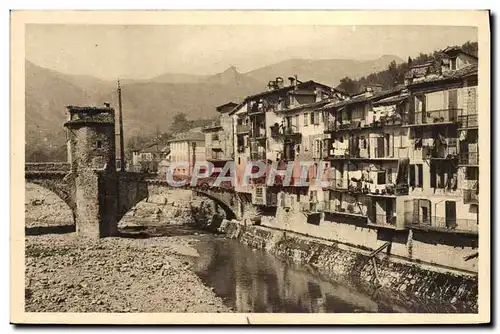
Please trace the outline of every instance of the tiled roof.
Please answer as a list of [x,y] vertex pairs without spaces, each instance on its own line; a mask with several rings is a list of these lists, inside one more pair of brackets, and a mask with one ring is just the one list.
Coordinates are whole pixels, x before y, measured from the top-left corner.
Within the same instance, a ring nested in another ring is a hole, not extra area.
[[379,100],[373,102],[373,105],[392,104],[400,102],[405,100],[410,96],[407,94],[401,94],[403,95],[399,95],[393,96]]
[[417,85],[423,83],[436,82],[450,80],[463,78],[472,75],[477,75],[478,68],[476,64],[471,64],[469,65],[457,70],[451,70],[443,72],[441,75],[436,75],[419,78],[420,80],[412,82],[407,86],[412,86]]
[[169,140],[168,142],[190,141],[204,141],[206,136],[202,133],[198,131],[194,131],[189,131],[183,132],[181,133],[175,134],[173,139]]
[[281,92],[285,92],[296,89],[297,88],[301,88],[308,85],[312,84],[320,86],[331,89],[335,89],[331,87],[323,84],[318,83],[312,80],[307,81],[299,83],[298,85],[294,86],[288,86],[270,91],[266,91],[256,94],[248,96],[245,100],[251,99]]
[[364,102],[383,98],[384,97],[401,91],[406,87],[403,85],[399,85],[391,89],[379,92],[375,92],[371,95],[362,95],[354,96],[348,99],[342,101],[332,102],[328,104],[322,108],[323,110],[327,109],[336,108],[352,104]]
[[306,104],[303,104],[292,108],[284,109],[276,111],[276,112],[281,113],[294,112],[292,111],[300,110],[306,108],[311,108],[315,107],[322,106],[328,103],[331,100],[321,100],[323,101],[319,101]]

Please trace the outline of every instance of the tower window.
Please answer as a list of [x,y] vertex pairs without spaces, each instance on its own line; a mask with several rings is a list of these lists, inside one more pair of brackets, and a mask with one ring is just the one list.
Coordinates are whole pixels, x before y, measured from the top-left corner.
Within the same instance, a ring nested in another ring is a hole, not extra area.
[[101,140],[97,140],[96,146],[98,147],[96,148],[102,148],[102,141]]

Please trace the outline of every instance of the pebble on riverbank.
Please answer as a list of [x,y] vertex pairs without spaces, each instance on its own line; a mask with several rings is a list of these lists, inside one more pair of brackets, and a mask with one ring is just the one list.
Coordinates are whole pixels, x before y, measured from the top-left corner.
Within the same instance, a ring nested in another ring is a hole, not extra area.
[[[25,239],[26,243],[25,274],[25,311],[30,312],[228,312],[232,311],[223,302],[190,268],[197,251],[190,245],[194,242],[189,237],[127,238],[108,238],[97,240],[82,239],[74,233],[63,234],[27,235]],[[26,189],[26,223],[26,228],[33,228],[57,226],[63,224],[71,224],[71,212],[60,199],[53,194],[39,187],[30,185]],[[183,204],[191,199],[185,196],[161,205],[160,211],[155,203],[140,203],[134,213],[140,217],[146,217],[151,213],[162,216],[154,224],[170,224],[175,215],[183,215],[184,210],[189,210],[189,205]],[[45,217],[43,221],[36,218],[41,216]]]

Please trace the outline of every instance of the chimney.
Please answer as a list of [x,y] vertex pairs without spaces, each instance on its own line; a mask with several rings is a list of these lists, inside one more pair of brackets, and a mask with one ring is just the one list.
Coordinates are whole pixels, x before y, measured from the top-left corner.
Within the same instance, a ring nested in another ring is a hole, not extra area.
[[104,105],[106,108],[110,108],[110,103],[106,102],[105,101]]
[[298,77],[296,73],[294,76],[295,80],[295,84],[296,86],[301,83],[298,79]]
[[276,88],[279,89],[284,87],[284,81],[282,77],[277,77],[275,81],[276,85]]
[[274,81],[269,81],[268,84],[268,91],[271,91],[275,89],[276,87],[276,82]]

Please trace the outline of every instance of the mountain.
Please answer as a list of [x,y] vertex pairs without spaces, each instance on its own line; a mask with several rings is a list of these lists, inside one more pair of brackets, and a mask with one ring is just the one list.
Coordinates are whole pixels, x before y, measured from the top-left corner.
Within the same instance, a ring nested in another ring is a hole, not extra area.
[[[371,61],[359,61],[347,59],[308,60],[292,59],[245,73],[240,73],[232,66],[223,72],[212,75],[196,75],[167,73],[148,80],[121,80],[122,90],[125,140],[137,135],[150,135],[158,131],[167,132],[175,114],[182,112],[191,120],[212,118],[217,115],[215,107],[230,101],[239,102],[247,96],[265,90],[268,82],[279,76],[285,79],[296,74],[301,81],[312,80],[336,86],[342,77],[348,76],[354,79],[386,68],[391,61],[402,62],[399,58],[392,56],[385,56]],[[63,125],[66,119],[65,110],[67,105],[101,105],[106,101],[117,107],[116,82],[103,80],[90,76],[65,74],[38,66],[26,60],[25,78],[26,82],[26,160],[65,160],[65,133]]]
[[159,83],[197,83],[202,82],[208,78],[208,75],[198,75],[179,73],[166,73],[158,76],[144,81]]
[[312,80],[329,85],[334,86],[338,85],[342,78],[348,76],[354,79],[376,72],[386,69],[390,62],[394,61],[398,64],[404,61],[396,56],[388,56],[386,55],[374,60],[361,61],[349,59],[328,59],[318,60],[292,59],[281,62],[260,68],[246,73],[246,75],[254,79],[259,82],[266,82],[277,77],[283,77],[286,83],[288,77],[296,74],[301,81]]

